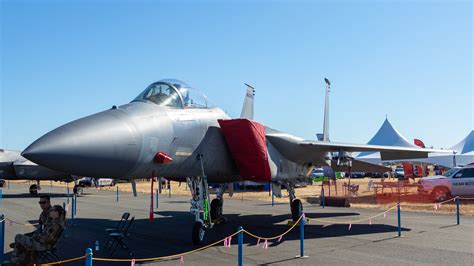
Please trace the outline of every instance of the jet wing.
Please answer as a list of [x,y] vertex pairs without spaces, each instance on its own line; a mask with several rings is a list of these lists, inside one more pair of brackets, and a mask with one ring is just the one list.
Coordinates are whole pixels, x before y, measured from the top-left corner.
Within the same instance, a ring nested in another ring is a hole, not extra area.
[[269,130],[265,137],[278,149],[280,153],[290,160],[299,163],[321,163],[321,156],[329,152],[380,152],[382,160],[397,160],[408,159],[427,158],[429,153],[453,153],[449,150],[440,150],[406,147],[377,145],[353,144],[305,140],[286,133],[278,132],[274,130]]

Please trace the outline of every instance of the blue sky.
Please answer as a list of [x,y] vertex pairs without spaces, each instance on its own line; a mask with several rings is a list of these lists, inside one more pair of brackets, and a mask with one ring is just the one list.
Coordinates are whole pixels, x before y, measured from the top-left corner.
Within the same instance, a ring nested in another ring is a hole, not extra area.
[[256,87],[256,119],[265,125],[309,139],[315,139],[315,133],[322,131],[324,92],[324,76],[332,81],[330,128],[332,141],[366,143],[375,133],[387,115],[394,126],[409,139],[420,138],[428,145],[447,147],[454,145],[472,130],[474,125],[473,64],[473,7],[471,1],[209,1],[5,1],[1,2],[1,41],[0,148],[23,149],[43,134],[69,121],[130,101],[149,84],[162,78],[178,78],[205,92],[211,100],[235,117],[239,116],[245,90],[244,81]]

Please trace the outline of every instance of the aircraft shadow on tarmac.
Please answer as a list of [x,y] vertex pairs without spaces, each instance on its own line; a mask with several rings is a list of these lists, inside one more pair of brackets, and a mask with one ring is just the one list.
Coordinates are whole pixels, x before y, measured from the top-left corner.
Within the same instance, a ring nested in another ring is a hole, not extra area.
[[[150,222],[147,218],[139,218],[138,214],[143,217],[143,213],[131,213],[136,219],[130,230],[130,236],[126,242],[133,252],[135,258],[156,257],[175,254],[195,249],[191,241],[191,233],[194,217],[189,212],[171,211],[162,211],[155,214],[154,222]],[[66,230],[58,245],[58,253],[61,259],[65,259],[82,256],[87,247],[93,248],[96,240],[100,242],[101,248],[98,252],[94,252],[94,257],[111,258],[104,244],[107,242],[108,236],[104,230],[106,228],[115,228],[117,221],[105,219],[76,218]],[[213,229],[206,233],[206,242],[211,243],[222,239],[235,232],[240,225],[250,232],[263,237],[272,237],[280,234],[288,229],[286,222],[292,218],[289,214],[282,215],[260,214],[247,215],[227,214],[228,223],[216,225]],[[383,224],[353,224],[350,231],[347,225],[324,225],[310,222],[305,228],[305,239],[322,239],[332,237],[339,237],[351,235],[376,234],[380,233],[397,232],[397,227]],[[295,227],[292,231],[283,237],[280,243],[275,240],[269,242],[269,247],[276,246],[287,241],[299,241],[299,228]],[[356,213],[308,213],[307,216],[311,219],[359,215]],[[128,253],[119,246],[112,258],[129,258]],[[258,240],[244,234],[244,245],[249,246],[255,246]],[[237,237],[233,237],[232,245],[237,245]],[[403,232],[411,229],[402,228]],[[107,263],[100,263],[99,265],[107,265]],[[320,245],[325,245],[323,240]]]

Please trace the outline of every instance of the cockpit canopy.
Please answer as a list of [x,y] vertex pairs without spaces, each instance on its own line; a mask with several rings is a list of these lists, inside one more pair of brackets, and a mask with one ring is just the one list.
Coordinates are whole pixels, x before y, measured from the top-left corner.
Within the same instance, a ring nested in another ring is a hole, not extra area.
[[134,99],[134,101],[149,101],[159,105],[174,108],[212,108],[211,104],[208,102],[207,97],[198,90],[191,87],[187,84],[181,81],[173,79],[163,79],[148,86],[139,96]]

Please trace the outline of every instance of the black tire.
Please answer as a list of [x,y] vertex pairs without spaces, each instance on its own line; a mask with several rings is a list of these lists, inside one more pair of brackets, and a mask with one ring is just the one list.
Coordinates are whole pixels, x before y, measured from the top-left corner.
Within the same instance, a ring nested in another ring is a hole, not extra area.
[[35,196],[39,195],[38,194],[38,190],[40,189],[38,185],[34,184],[29,187],[29,191],[30,195]]
[[451,198],[451,194],[448,188],[444,187],[436,187],[432,192],[431,194],[435,202],[440,202],[445,201]]
[[83,189],[84,191],[83,187],[77,187],[76,194],[78,195],[82,195],[83,193]]
[[211,202],[211,208],[210,212],[211,220],[216,220],[222,217],[223,213],[223,204],[222,200],[217,199],[213,199]]
[[205,228],[202,223],[198,222],[195,222],[193,226],[192,233],[192,240],[194,245],[201,245],[204,243],[205,235]]
[[301,201],[298,199],[294,199],[291,204],[291,208],[292,218],[293,221],[297,221],[303,213],[303,207]]

